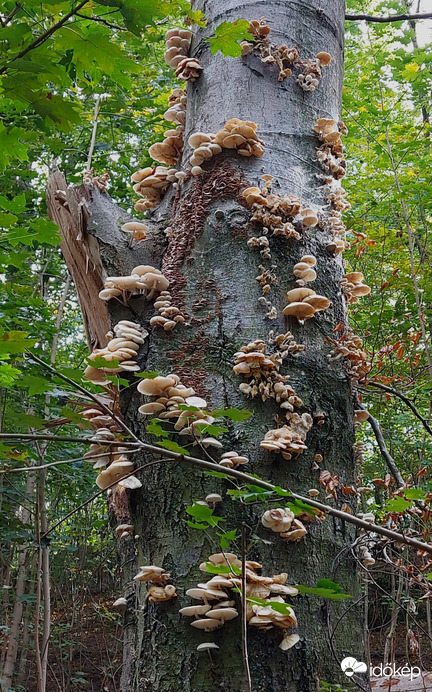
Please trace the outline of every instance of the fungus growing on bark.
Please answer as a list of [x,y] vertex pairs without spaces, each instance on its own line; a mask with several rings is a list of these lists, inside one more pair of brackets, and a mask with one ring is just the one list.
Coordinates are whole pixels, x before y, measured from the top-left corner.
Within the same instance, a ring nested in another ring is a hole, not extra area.
[[142,240],[146,238],[146,233],[149,229],[148,225],[135,221],[126,223],[121,226],[121,230],[127,233],[131,234],[134,240],[138,241]]
[[297,542],[307,535],[307,530],[303,523],[298,518],[294,518],[288,532],[280,533],[280,537],[288,541]]
[[327,357],[331,364],[338,360],[343,359],[345,370],[354,383],[365,382],[371,367],[368,355],[362,348],[362,343],[361,338],[353,333],[351,329],[346,330],[337,341],[328,337],[327,341],[334,346]]
[[133,580],[135,581],[146,582],[150,581],[156,584],[160,584],[165,582],[170,578],[169,574],[165,572],[163,568],[153,565],[146,566],[141,566],[138,574],[134,576]]
[[133,471],[134,466],[133,462],[126,460],[114,461],[106,468],[100,472],[96,479],[96,484],[100,489],[104,490],[115,482],[120,480]]
[[166,49],[164,55],[166,61],[176,72],[177,77],[186,81],[195,81],[202,70],[198,60],[187,57],[192,36],[192,31],[176,28],[168,31],[165,36],[166,42]]
[[369,419],[370,415],[368,411],[363,409],[359,409],[354,411],[354,419],[355,423],[361,423],[365,422]]
[[322,72],[321,68],[328,65],[331,61],[331,55],[326,52],[321,52],[317,54],[316,58],[307,60],[298,60],[297,62],[301,67],[301,71],[296,80],[300,87],[305,91],[314,91],[317,87],[322,76]]
[[301,454],[307,447],[305,443],[306,436],[313,423],[312,417],[308,413],[304,413],[300,416],[299,414],[287,414],[287,419],[289,415],[289,425],[285,425],[280,428],[270,430],[265,434],[264,438],[260,443],[261,447],[270,451],[282,454],[283,458],[288,460]]
[[296,282],[302,287],[305,283],[309,283],[315,281],[317,276],[316,272],[313,268],[316,264],[316,257],[309,255],[302,257],[299,262],[294,265],[293,272],[296,277],[300,280]]
[[159,294],[167,289],[169,285],[168,279],[164,276],[160,270],[148,265],[141,265],[132,269],[130,276],[122,277],[106,277],[104,284],[104,289],[100,292],[99,297],[103,300],[109,300],[113,297],[120,299],[120,297],[115,295],[107,294],[107,291],[119,291],[123,302],[126,303],[130,296],[136,294],[145,296],[149,301],[156,293]]
[[249,462],[249,460],[247,457],[239,455],[236,451],[230,451],[222,454],[219,464],[224,467],[229,468],[235,468]]
[[135,183],[133,187],[134,191],[142,197],[143,199],[137,201],[134,207],[136,211],[144,211],[156,207],[160,202],[169,184],[176,181],[176,169],[157,166],[154,168],[147,168],[137,171],[131,176],[131,180]]
[[127,608],[127,602],[126,598],[122,597],[120,597],[115,601],[113,602],[112,607],[113,609],[117,610],[121,613],[125,612]]
[[[331,174],[332,178],[339,180],[345,176],[346,170],[346,163],[344,157],[341,135],[345,133],[346,129],[343,123],[337,123],[335,120],[326,118],[319,118],[313,129],[322,143],[317,150],[317,159],[320,166],[325,172]],[[342,129],[338,128],[342,125]]]
[[223,128],[215,134],[199,132],[193,133],[189,138],[188,142],[194,151],[189,160],[192,167],[191,171],[192,175],[200,175],[203,171],[201,167],[203,163],[222,151],[222,149],[235,149],[240,155],[249,157],[254,156],[261,157],[264,152],[264,144],[258,137],[256,133],[257,127],[255,123],[247,121],[243,121],[237,118],[232,118],[226,122]]
[[161,291],[153,306],[158,310],[158,315],[151,318],[150,323],[151,326],[160,326],[166,331],[171,331],[178,324],[185,323],[185,317],[181,310],[172,304],[172,299],[171,294],[167,291]]
[[[107,375],[111,375],[131,371],[139,371],[139,366],[135,360],[136,355],[141,345],[145,342],[148,332],[144,329],[139,324],[122,320],[115,325],[114,330],[114,338],[111,337],[106,347],[99,349],[95,349],[89,357],[90,362],[102,358],[107,364],[107,368],[101,367],[96,368],[90,365],[85,369],[84,374],[86,379],[96,384],[110,383],[105,379]],[[108,366],[111,361],[118,361],[118,366],[113,368]]]
[[263,526],[277,533],[285,532],[289,530],[293,521],[295,514],[288,508],[275,508],[266,511],[261,518],[261,522]]
[[[291,332],[274,336],[273,332],[270,332],[268,342],[261,340],[256,340],[242,347],[235,355],[236,360],[233,369],[235,373],[248,379],[247,383],[240,384],[239,389],[245,394],[253,398],[258,395],[264,401],[273,397],[288,416],[297,407],[302,406],[302,402],[288,383],[289,377],[280,373],[280,368],[285,359],[290,355],[295,355],[303,350],[303,346],[297,344]],[[267,348],[272,348],[274,353],[268,354]]]
[[[303,322],[307,319],[313,317],[315,313],[326,309],[331,305],[330,301],[324,296],[319,295],[312,289],[301,286],[299,288],[288,291],[286,295],[289,304],[282,310],[283,314],[287,316],[293,316],[297,318],[299,322]],[[296,271],[304,276],[312,276],[310,270],[314,271],[310,265],[304,262],[299,262],[300,268]],[[299,279],[303,282],[306,279]],[[308,280],[315,280],[311,278]]]
[[160,586],[154,585],[150,586],[147,595],[147,599],[151,602],[163,602],[171,600],[177,597],[176,589],[174,585],[169,584],[165,586]]
[[202,643],[197,646],[197,651],[201,652],[202,651],[208,651],[210,654],[210,650],[219,649],[218,645],[212,642],[205,642],[207,643]]
[[116,527],[116,533],[119,539],[124,540],[124,539],[134,535],[135,530],[135,526],[134,525],[126,524],[121,524]]
[[341,282],[342,289],[347,299],[348,303],[357,303],[359,298],[371,294],[371,288],[363,283],[364,275],[360,272],[350,272],[344,276]]

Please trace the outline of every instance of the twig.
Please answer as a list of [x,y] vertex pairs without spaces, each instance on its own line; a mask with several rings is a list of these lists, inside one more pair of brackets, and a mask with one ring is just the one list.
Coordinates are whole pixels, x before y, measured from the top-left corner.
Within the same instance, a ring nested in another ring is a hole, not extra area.
[[0,24],[4,29],[7,25],[22,7],[21,3],[16,3],[15,7],[14,7],[8,15],[3,19],[0,18]]
[[241,577],[242,588],[241,601],[242,631],[242,650],[243,660],[246,682],[246,692],[252,692],[252,686],[248,654],[247,616],[246,565],[246,554],[247,550],[246,545],[246,536],[247,526],[245,522],[242,523],[241,548],[242,572]]
[[[381,455],[386,463],[390,472],[396,481],[399,487],[403,487],[405,484],[404,480],[393,458],[387,448],[379,422],[368,412],[369,416],[367,420],[371,427],[374,433]],[[358,403],[358,406],[363,410],[367,410],[362,404]]]
[[107,445],[126,446],[133,447],[137,449],[142,446],[139,442],[132,442],[121,440],[110,440],[95,438],[84,438],[68,436],[60,436],[40,434],[0,433],[0,439],[7,439],[16,440],[20,439],[27,440],[44,440],[62,442],[74,442],[84,444],[94,444]]
[[386,392],[394,395],[401,399],[412,411],[417,418],[419,419],[426,430],[432,436],[432,429],[427,421],[420,413],[408,397],[407,397],[401,392],[383,384],[374,382],[368,382],[368,385],[376,387]]
[[[367,531],[377,533],[396,541],[401,542],[426,552],[432,555],[432,546],[426,543],[378,525],[366,522],[356,516],[347,513],[310,498],[306,498],[289,490],[284,490],[288,499],[298,500],[325,513],[357,526]],[[133,447],[137,449],[168,457],[170,461],[174,460],[194,465],[213,472],[221,467],[216,463],[185,455],[139,441],[138,443],[122,441],[120,445]],[[278,486],[236,470],[223,467],[221,473],[275,492],[279,491]],[[88,439],[51,436],[7,433],[0,433],[0,439],[43,439],[78,442],[88,442]],[[119,444],[118,441],[101,440],[97,440],[97,444]],[[129,476],[147,466],[145,465],[136,469]],[[151,463],[162,463],[160,461]]]
[[91,165],[94,149],[95,144],[98,121],[99,112],[101,99],[101,95],[98,94],[95,101],[93,121],[93,125],[90,145],[88,154],[87,163],[87,171],[90,171]]
[[38,37],[30,44],[19,53],[11,58],[10,60],[0,67],[0,72],[4,73],[14,61],[21,58],[27,54],[27,53],[36,48],[43,43],[60,28],[83,7],[87,4],[88,0],[82,0],[80,3],[49,29]]
[[384,23],[390,22],[405,21],[409,21],[421,19],[427,19],[432,18],[432,13],[422,13],[418,14],[411,14],[391,15],[383,17],[378,17],[371,15],[364,14],[360,15],[353,15],[345,14],[345,20],[350,21],[356,21],[363,20],[371,22]]
[[78,17],[88,20],[101,23],[110,28],[112,28],[116,30],[127,31],[126,27],[123,27],[119,25],[111,23],[101,17],[93,15],[84,15],[80,13],[76,12],[75,15]]
[[[93,459],[98,459],[102,457],[108,457],[112,456],[112,452],[108,452],[104,453],[98,453],[85,457],[79,457],[65,460],[61,460],[54,462],[36,466],[31,466],[16,468],[4,468],[0,469],[0,474],[5,474],[21,472],[29,472],[34,473],[34,472],[61,465],[66,464],[76,463],[81,461],[85,461],[91,463]],[[132,454],[137,450],[132,449],[130,450],[123,450],[122,455]]]
[[134,441],[139,442],[139,440],[130,428],[106,405],[95,395],[90,392],[84,387],[75,382],[57,370],[51,365],[47,363],[31,352],[26,353],[32,359],[42,365],[76,389],[84,394],[93,401],[119,425],[127,435],[128,434]]

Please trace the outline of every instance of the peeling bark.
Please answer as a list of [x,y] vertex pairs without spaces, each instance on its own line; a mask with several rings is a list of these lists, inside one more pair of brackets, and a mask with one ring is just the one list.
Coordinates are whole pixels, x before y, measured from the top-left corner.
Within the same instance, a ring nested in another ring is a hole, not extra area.
[[[342,262],[325,251],[328,235],[317,227],[303,233],[301,241],[272,238],[272,261],[278,281],[270,295],[279,317],[271,322],[257,301],[262,293],[256,279],[262,259],[245,242],[254,232],[240,190],[258,183],[263,172],[274,175],[276,192],[300,195],[304,205],[324,201],[313,126],[318,117],[340,118],[344,7],[343,0],[315,1],[310,5],[272,1],[264,5],[274,41],[298,46],[302,57],[314,57],[321,49],[331,53],[332,61],[315,92],[303,93],[292,77],[279,84],[276,70],[252,55],[240,60],[211,55],[206,38],[222,20],[261,18],[263,3],[207,0],[193,3],[194,9],[203,9],[209,23],[196,34],[191,48],[205,69],[201,78],[188,86],[186,138],[194,131],[215,132],[231,117],[256,121],[267,151],[262,159],[246,159],[227,151],[206,163],[204,175],[188,179],[175,191],[169,192],[152,216],[151,238],[133,246],[118,229],[130,217],[97,190],[81,187],[66,192],[73,223],[60,218],[63,234],[76,227],[81,200],[85,200],[86,210],[82,236],[94,244],[89,251],[98,276],[126,274],[136,264],[154,264],[169,278],[173,303],[187,312],[189,324],[166,333],[150,328],[151,306],[142,298],[133,298],[127,308],[111,300],[108,306],[112,323],[128,318],[139,322],[151,333],[138,358],[141,369],[176,373],[208,401],[208,409],[224,406],[250,409],[255,415],[242,425],[232,425],[222,439],[226,450],[234,449],[252,459],[247,470],[302,494],[318,484],[318,472],[313,470],[315,453],[324,457],[321,467],[339,475],[341,486],[356,482],[352,448],[354,440],[352,388],[340,364],[328,367],[326,340],[338,322],[346,323],[347,311],[339,282],[343,275]],[[233,483],[200,474],[196,469],[162,463],[143,472],[143,490],[131,494],[131,515],[139,536],[136,564],[159,564],[172,574],[179,596],[177,600],[157,605],[145,601],[146,586],[140,585],[134,597],[129,582],[122,692],[173,692],[181,679],[184,692],[219,690],[237,692],[244,689],[240,617],[208,636],[190,627],[189,620],[178,615],[178,609],[191,602],[183,592],[204,579],[197,566],[217,547],[213,537],[187,527],[185,507],[211,491],[225,496],[219,513],[225,518],[224,529],[239,529],[242,522],[267,542],[252,539],[248,558],[262,561],[265,575],[288,571],[288,583],[314,585],[319,578],[333,578],[355,597],[359,594],[355,565],[346,550],[355,537],[353,528],[329,517],[323,525],[311,525],[309,534],[300,544],[286,543],[260,525],[262,505],[245,506],[230,500],[224,493]],[[287,653],[278,649],[280,631],[258,632],[249,627],[249,656],[254,692],[313,692],[325,681],[349,687],[337,661],[351,654],[361,659],[363,652],[361,611],[338,601],[325,604],[317,597],[299,596],[292,600],[299,622],[300,642]],[[289,462],[258,447],[280,410],[274,402],[249,401],[237,390],[241,380],[232,371],[234,353],[254,338],[266,339],[270,330],[280,333],[292,330],[297,342],[307,346],[297,359],[289,358],[282,368],[310,414],[325,413],[324,425],[314,426],[307,437],[308,450]],[[302,325],[282,317],[286,291],[296,286],[292,267],[305,254],[314,254],[318,261],[314,291],[330,298],[333,305]],[[122,393],[121,404],[127,422],[137,435],[145,436],[145,422],[136,411],[143,399],[132,386]],[[197,644],[213,639],[220,647],[212,661],[196,651]],[[86,319],[92,334],[96,331],[89,315]],[[330,647],[331,628],[339,622]],[[183,161],[185,167],[190,152],[186,149]],[[339,495],[338,505],[350,500]],[[163,230],[171,227],[168,242]]]

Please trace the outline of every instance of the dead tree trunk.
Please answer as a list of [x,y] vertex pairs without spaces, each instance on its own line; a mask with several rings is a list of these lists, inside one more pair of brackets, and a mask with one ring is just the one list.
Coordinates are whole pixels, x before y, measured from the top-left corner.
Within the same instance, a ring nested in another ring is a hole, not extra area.
[[[346,304],[339,284],[344,272],[340,258],[328,253],[329,234],[319,225],[301,233],[300,240],[270,237],[271,261],[266,263],[276,278],[268,296],[278,313],[271,321],[258,300],[263,294],[256,278],[264,261],[246,241],[259,233],[241,193],[247,186],[260,184],[262,173],[273,175],[273,192],[301,196],[303,206],[324,204],[323,183],[315,152],[319,143],[313,129],[318,117],[339,120],[342,83],[344,1],[328,0],[299,5],[268,1],[264,9],[275,42],[298,47],[301,57],[312,58],[321,50],[333,56],[316,91],[302,91],[293,76],[278,83],[278,68],[264,63],[253,53],[238,59],[213,56],[205,39],[223,21],[260,19],[264,6],[257,2],[239,3],[232,0],[196,0],[193,8],[205,11],[207,28],[198,31],[192,42],[192,55],[198,57],[204,69],[200,78],[188,87],[185,141],[194,132],[217,132],[231,117],[256,122],[266,148],[263,158],[244,158],[227,149],[204,165],[204,174],[188,178],[176,191],[170,191],[150,219],[153,228],[145,241],[132,245],[119,228],[130,217],[96,190],[85,186],[66,191],[62,214],[72,214],[73,220],[62,219],[53,191],[62,187],[57,173],[50,183],[51,216],[60,220],[66,241],[71,228],[77,227],[77,210],[86,207],[81,243],[92,243],[90,267],[102,267],[105,275],[127,275],[137,264],[150,264],[161,269],[170,282],[170,294],[189,319],[170,333],[149,326],[152,308],[142,297],[133,297],[126,308],[113,300],[108,303],[111,322],[127,319],[139,322],[151,332],[138,357],[142,370],[176,374],[208,402],[208,410],[223,407],[247,408],[255,415],[245,423],[233,425],[222,438],[225,450],[234,449],[250,458],[249,471],[300,493],[319,486],[315,455],[323,456],[321,467],[340,477],[340,487],[355,483],[352,389],[341,363],[329,368],[327,339],[338,323],[346,324]],[[229,692],[245,690],[240,617],[209,636],[199,632],[177,610],[191,602],[184,592],[204,579],[197,566],[216,550],[212,538],[187,526],[185,508],[210,492],[220,492],[224,499],[219,513],[225,518],[224,529],[240,529],[242,522],[248,524],[249,558],[263,563],[265,574],[288,572],[288,583],[313,585],[322,577],[335,578],[354,598],[358,592],[355,566],[345,549],[354,539],[353,529],[331,518],[321,525],[311,525],[307,536],[299,543],[285,542],[259,524],[264,505],[245,506],[225,495],[232,482],[207,476],[190,467],[159,464],[143,472],[143,489],[131,494],[131,515],[139,536],[136,563],[162,566],[173,575],[179,599],[158,605],[145,601],[145,588],[130,599],[126,620],[126,651],[122,680],[122,692],[172,692],[180,682],[186,692],[220,689]],[[277,648],[281,636],[274,629],[263,633],[249,627],[249,661],[254,691],[310,692],[319,689],[320,681],[348,684],[338,662],[346,656],[363,657],[362,619],[358,608],[300,595],[292,600],[299,622],[300,641],[288,653]],[[287,359],[282,368],[303,404],[302,411],[320,415],[307,437],[307,450],[290,462],[259,447],[260,440],[282,414],[275,402],[248,399],[237,389],[241,380],[233,373],[234,353],[254,339],[267,339],[270,330],[279,335],[290,330],[305,349],[297,358]],[[315,292],[331,299],[331,307],[301,324],[282,315],[286,292],[296,286],[293,266],[304,254],[317,257]],[[124,416],[136,434],[145,438],[145,422],[137,410],[144,401],[133,386],[120,395]],[[211,662],[195,648],[211,637],[220,647]],[[191,150],[186,147],[181,166],[187,170]],[[339,492],[336,502],[340,506],[346,499]],[[82,262],[78,275],[87,270]],[[163,230],[170,227],[168,240]]]

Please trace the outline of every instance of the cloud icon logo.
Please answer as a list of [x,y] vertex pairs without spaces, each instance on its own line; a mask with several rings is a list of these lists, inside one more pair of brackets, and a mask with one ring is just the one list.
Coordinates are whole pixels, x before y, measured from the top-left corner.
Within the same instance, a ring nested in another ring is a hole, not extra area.
[[342,660],[341,664],[341,668],[345,675],[349,677],[353,676],[355,674],[364,673],[367,671],[367,667],[366,663],[357,660],[353,657],[347,657]]

